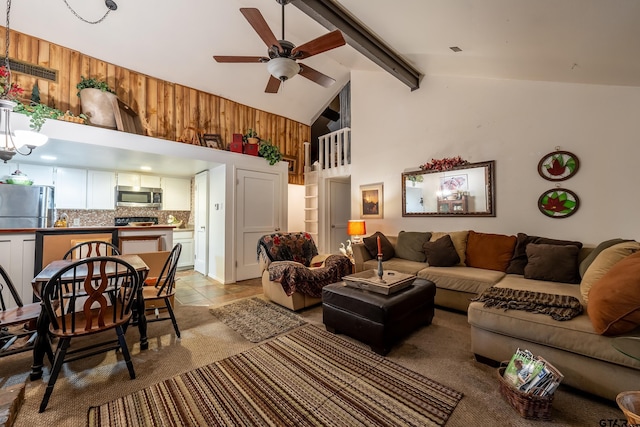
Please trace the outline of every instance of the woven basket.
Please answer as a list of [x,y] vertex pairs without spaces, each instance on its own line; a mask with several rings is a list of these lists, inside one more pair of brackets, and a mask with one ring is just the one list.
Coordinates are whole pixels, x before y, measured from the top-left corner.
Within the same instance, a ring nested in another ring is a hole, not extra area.
[[544,420],[551,420],[551,409],[553,398],[553,394],[546,396],[538,396],[524,393],[516,389],[507,382],[503,377],[506,366],[498,368],[497,373],[499,380],[499,391],[507,402],[525,419]]

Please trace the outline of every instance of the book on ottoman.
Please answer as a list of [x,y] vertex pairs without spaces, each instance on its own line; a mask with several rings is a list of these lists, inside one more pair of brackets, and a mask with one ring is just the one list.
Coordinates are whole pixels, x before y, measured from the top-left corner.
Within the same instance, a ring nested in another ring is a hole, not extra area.
[[374,269],[350,275],[343,277],[344,282],[348,286],[383,294],[387,295],[392,294],[406,288],[412,284],[417,276],[386,269],[383,273],[382,281],[378,276],[378,271]]

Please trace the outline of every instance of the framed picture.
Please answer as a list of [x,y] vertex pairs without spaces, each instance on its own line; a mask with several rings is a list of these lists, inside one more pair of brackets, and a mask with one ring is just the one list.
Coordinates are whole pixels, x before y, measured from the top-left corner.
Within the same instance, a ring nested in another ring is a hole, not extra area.
[[577,173],[580,165],[580,163],[576,155],[567,151],[558,151],[560,150],[546,154],[543,158],[541,158],[538,164],[538,172],[541,177],[549,181],[561,181],[569,179]]
[[440,191],[453,191],[468,190],[468,178],[467,174],[458,174],[460,175],[449,176],[440,178]]
[[222,139],[220,134],[203,134],[199,135],[200,145],[211,148],[220,149],[224,149]]
[[364,185],[360,186],[360,218],[379,219],[383,219],[383,183],[376,183],[374,184]]
[[580,205],[580,200],[576,193],[570,190],[562,188],[555,188],[545,192],[539,197],[538,204],[539,210],[545,215],[552,218],[566,218],[574,214],[578,209]]
[[296,172],[296,165],[297,159],[293,157],[287,156],[283,156],[283,161],[286,161],[288,164],[288,173],[291,174],[295,174]]

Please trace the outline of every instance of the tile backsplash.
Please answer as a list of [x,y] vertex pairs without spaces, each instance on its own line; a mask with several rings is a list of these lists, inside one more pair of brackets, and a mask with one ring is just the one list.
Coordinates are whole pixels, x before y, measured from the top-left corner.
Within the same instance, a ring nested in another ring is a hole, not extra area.
[[[85,210],[63,209],[58,209],[57,212],[58,217],[64,213],[68,216],[67,222],[70,227],[109,226],[114,226],[114,218],[119,217],[158,217],[158,224],[167,224],[169,215],[173,215],[178,220],[183,220],[182,228],[192,227],[193,225],[190,211],[170,211],[153,209],[137,208],[119,207],[114,210]],[[78,220],[78,224],[74,223],[74,220]]]

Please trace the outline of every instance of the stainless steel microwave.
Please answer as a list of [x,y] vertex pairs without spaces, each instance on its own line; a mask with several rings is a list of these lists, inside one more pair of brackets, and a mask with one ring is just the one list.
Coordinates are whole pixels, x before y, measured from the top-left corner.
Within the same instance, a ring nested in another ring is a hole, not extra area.
[[116,207],[137,207],[158,208],[162,208],[162,188],[156,188],[136,187],[128,186],[116,186],[115,193]]

